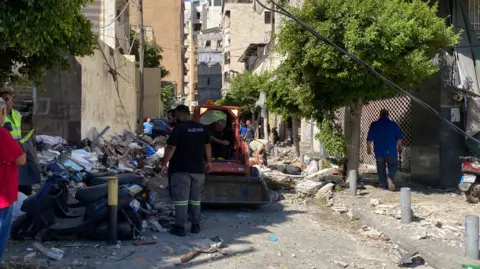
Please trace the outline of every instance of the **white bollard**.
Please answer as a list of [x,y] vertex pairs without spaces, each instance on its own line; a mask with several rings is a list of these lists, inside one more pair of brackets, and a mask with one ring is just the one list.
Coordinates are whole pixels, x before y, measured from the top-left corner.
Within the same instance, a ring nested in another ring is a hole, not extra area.
[[348,178],[349,184],[349,188],[352,195],[356,196],[357,194],[357,171],[355,170],[350,170],[349,173]]
[[401,223],[407,224],[411,222],[412,220],[411,198],[411,192],[410,188],[401,188],[401,194],[400,192],[401,198],[400,204],[401,210]]
[[479,261],[479,218],[478,216],[470,215],[466,215],[465,218],[465,256]]

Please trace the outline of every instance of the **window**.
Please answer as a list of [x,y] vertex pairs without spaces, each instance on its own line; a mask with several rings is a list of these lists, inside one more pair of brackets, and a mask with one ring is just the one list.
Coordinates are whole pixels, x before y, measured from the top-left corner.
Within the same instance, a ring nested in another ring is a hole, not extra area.
[[206,47],[210,47],[211,45],[211,41],[209,40],[207,40],[205,44]]
[[210,77],[208,77],[207,80],[207,85],[210,85]]
[[224,75],[224,81],[227,83],[231,82],[230,81],[230,73],[229,72],[225,72]]
[[200,31],[202,26],[202,24],[200,23],[195,23],[194,26],[194,31]]
[[224,64],[229,64],[230,62],[230,52],[226,52],[225,54],[224,52]]
[[198,20],[199,18],[200,20],[201,16],[200,12],[196,12],[196,16]]
[[222,2],[222,0],[214,0],[214,6],[221,6]]
[[265,24],[271,24],[272,22],[272,13],[269,11],[265,11],[264,14],[264,20]]

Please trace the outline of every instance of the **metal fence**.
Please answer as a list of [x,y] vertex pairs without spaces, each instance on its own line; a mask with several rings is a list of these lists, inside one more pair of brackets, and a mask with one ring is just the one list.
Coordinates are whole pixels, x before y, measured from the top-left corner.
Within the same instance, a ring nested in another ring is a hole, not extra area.
[[[366,164],[375,165],[375,160],[373,155],[367,155],[366,142],[368,131],[370,124],[378,119],[380,110],[385,109],[389,110],[391,119],[398,123],[402,131],[404,137],[403,141],[404,145],[404,150],[400,158],[401,163],[399,167],[401,171],[410,172],[410,157],[411,135],[411,101],[409,97],[403,96],[397,96],[392,98],[371,102],[363,107],[362,111],[360,141],[361,141],[360,150],[360,162]],[[344,129],[344,121],[345,109],[339,109],[336,114],[338,121]]]

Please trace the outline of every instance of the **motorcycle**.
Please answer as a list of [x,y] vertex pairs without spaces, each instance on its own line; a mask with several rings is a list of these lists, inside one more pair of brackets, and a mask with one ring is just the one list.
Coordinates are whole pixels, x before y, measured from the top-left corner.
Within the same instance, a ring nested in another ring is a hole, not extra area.
[[462,162],[462,172],[463,174],[458,185],[460,190],[465,193],[466,198],[469,203],[480,203],[480,161],[477,157],[469,156],[464,157],[459,157]]
[[[38,235],[44,240],[53,239],[65,239],[77,236],[88,237],[104,240],[108,232],[107,222],[108,218],[107,192],[108,184],[99,185],[89,188],[80,189],[74,196],[79,202],[73,205],[66,203],[62,204],[65,198],[66,187],[69,183],[69,173],[58,163],[50,163],[48,167],[50,175],[38,193],[30,197],[23,202],[21,210],[27,214],[20,217],[12,224],[11,233],[12,239],[21,240],[34,237]],[[137,211],[141,203],[134,197],[143,191],[142,187],[138,185],[128,186],[119,186],[118,199],[118,239],[127,240],[134,238],[136,233],[142,230],[142,219]],[[80,209],[81,214],[77,216],[64,216],[64,214],[58,214],[59,207],[68,214],[70,207]]]

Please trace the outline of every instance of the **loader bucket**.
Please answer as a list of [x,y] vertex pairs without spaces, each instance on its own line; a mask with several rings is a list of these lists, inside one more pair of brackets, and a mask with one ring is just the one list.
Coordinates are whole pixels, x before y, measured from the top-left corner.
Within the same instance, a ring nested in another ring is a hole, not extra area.
[[231,175],[206,175],[206,178],[202,194],[202,205],[235,206],[261,206],[270,203],[270,197],[266,183],[261,177],[250,177]]

